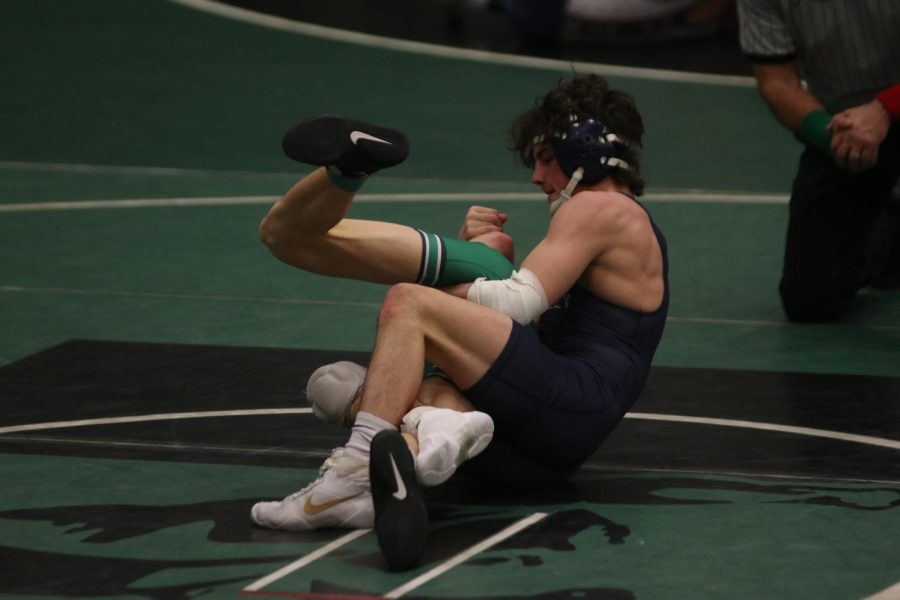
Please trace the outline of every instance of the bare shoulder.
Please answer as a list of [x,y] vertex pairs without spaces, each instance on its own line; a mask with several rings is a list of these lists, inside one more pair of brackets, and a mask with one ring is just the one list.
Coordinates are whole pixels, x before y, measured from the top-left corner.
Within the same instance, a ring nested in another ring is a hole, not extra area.
[[620,192],[602,191],[584,191],[577,194],[558,211],[562,221],[570,226],[587,227],[593,230],[602,232],[621,231],[625,229],[646,228],[651,226],[648,214],[638,203],[628,196]]

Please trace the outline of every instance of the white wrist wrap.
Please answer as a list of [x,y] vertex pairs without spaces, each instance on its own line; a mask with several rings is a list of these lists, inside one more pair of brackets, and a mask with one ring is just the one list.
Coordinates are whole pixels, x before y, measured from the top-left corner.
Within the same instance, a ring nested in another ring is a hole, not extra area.
[[514,271],[510,279],[488,281],[483,278],[479,278],[471,285],[467,294],[468,300],[492,308],[509,316],[514,320],[522,324],[527,324],[546,310],[549,306],[542,286],[536,275],[527,269],[522,269],[518,272]]

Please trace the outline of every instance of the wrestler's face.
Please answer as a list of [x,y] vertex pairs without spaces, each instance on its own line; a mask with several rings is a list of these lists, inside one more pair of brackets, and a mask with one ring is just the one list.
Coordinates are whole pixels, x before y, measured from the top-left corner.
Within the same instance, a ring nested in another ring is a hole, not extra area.
[[542,189],[548,198],[548,203],[552,203],[565,188],[568,183],[569,179],[562,170],[555,157],[552,147],[548,144],[536,144],[533,149],[534,165],[531,181]]

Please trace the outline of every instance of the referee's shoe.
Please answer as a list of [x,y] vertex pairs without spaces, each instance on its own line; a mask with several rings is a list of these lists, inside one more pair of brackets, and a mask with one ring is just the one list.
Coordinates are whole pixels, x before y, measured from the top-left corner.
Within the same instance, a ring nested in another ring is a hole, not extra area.
[[380,547],[389,567],[394,570],[408,570],[418,565],[424,552],[428,526],[428,515],[421,491],[416,481],[415,464],[413,456],[401,434],[395,430],[386,430],[378,433],[373,439],[371,446],[369,472],[375,515],[374,525]]

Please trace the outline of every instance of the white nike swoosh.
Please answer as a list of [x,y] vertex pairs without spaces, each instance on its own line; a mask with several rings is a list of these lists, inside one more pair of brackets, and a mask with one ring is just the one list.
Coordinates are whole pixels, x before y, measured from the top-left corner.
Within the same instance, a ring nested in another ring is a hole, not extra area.
[[355,130],[350,133],[350,140],[355,146],[359,140],[366,140],[373,141],[386,144],[391,145],[391,142],[371,135],[357,130]]
[[397,491],[392,494],[395,499],[402,501],[407,497],[407,490],[400,474],[397,466],[392,455],[390,455],[391,464],[395,478]]

